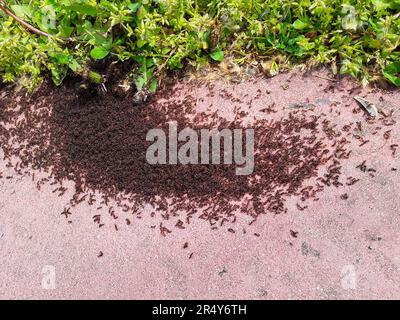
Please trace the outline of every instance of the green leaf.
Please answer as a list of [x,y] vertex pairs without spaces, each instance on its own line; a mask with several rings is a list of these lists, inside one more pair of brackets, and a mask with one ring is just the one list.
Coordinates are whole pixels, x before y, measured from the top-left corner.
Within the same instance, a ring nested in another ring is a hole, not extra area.
[[73,4],[66,9],[68,9],[72,11],[90,16],[95,17],[98,15],[98,11],[97,8],[90,5],[84,4]]
[[92,49],[90,53],[93,58],[99,60],[104,58],[108,55],[110,51],[103,47],[96,47]]
[[95,43],[96,46],[98,47],[102,47],[108,50],[110,50],[112,46],[112,42],[113,40],[111,36],[107,38],[99,33],[95,33],[93,36]]
[[77,72],[80,68],[81,70],[81,67],[78,62],[74,59],[72,59],[69,64],[69,68],[74,72]]
[[65,77],[67,73],[67,68],[62,67],[58,66],[60,67],[53,67],[51,70],[52,79],[55,85],[60,86]]
[[400,87],[400,62],[394,62],[386,67],[384,70],[384,75],[389,81],[395,85],[395,86]]
[[69,64],[69,55],[65,53],[59,53],[55,55],[55,58],[58,64],[65,65]]
[[11,8],[14,13],[19,17],[22,18],[31,17],[33,13],[33,11],[31,7],[27,5],[12,5]]
[[218,49],[216,50],[210,54],[211,58],[216,61],[220,62],[224,60],[224,52],[220,49]]
[[142,39],[138,39],[136,45],[137,43],[138,48],[142,48],[147,42],[147,41]]
[[157,89],[158,84],[156,79],[153,79],[151,83],[150,82],[149,90],[151,93],[155,93]]
[[388,8],[389,6],[390,8],[390,4],[384,1],[380,0],[372,0],[372,3],[376,6],[377,10],[378,11],[382,11]]
[[132,3],[128,5],[128,8],[134,13],[137,11],[140,6],[140,3]]
[[69,26],[63,25],[62,24],[59,28],[60,35],[64,37],[70,37],[74,30],[74,28]]
[[147,81],[143,78],[145,77],[139,77],[135,80],[135,84],[138,92],[139,91],[140,92],[143,88],[146,82]]
[[295,29],[297,30],[301,30],[305,29],[308,25],[308,24],[304,22],[299,19],[298,19],[292,24]]

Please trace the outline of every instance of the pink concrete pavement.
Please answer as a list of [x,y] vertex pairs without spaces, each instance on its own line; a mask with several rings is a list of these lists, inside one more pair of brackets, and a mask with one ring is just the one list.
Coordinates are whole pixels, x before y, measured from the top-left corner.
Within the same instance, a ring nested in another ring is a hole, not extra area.
[[[0,179],[0,298],[5,299],[218,299],[377,299],[400,298],[400,166],[399,155],[392,156],[388,145],[399,141],[400,129],[395,125],[389,141],[384,140],[381,134],[376,135],[373,141],[355,152],[343,165],[344,174],[361,178],[360,182],[353,186],[339,189],[327,189],[320,196],[320,201],[308,203],[308,210],[297,211],[294,200],[288,204],[289,213],[275,216],[269,213],[258,220],[252,231],[260,233],[260,237],[210,230],[208,224],[198,220],[185,230],[174,230],[173,234],[164,238],[157,229],[150,228],[154,221],[147,215],[116,232],[111,225],[98,230],[91,217],[99,212],[93,207],[82,205],[73,210],[73,224],[68,224],[60,214],[68,197],[63,201],[51,192],[50,185],[38,191],[29,178]],[[281,115],[289,112],[288,105],[307,102],[317,105],[315,112],[327,111],[331,102],[336,102],[333,112],[337,112],[336,122],[341,125],[356,121],[366,121],[363,113],[353,114],[352,109],[358,106],[351,98],[356,94],[363,96],[387,110],[394,109],[393,119],[400,121],[400,92],[383,92],[369,88],[350,95],[347,89],[356,86],[349,81],[341,85],[346,91],[324,91],[332,82],[316,77],[293,73],[281,75],[275,78],[233,85],[216,82],[215,92],[224,87],[238,96],[252,98],[260,88],[263,96],[253,104],[250,114],[260,118],[259,108],[274,101]],[[200,87],[195,93],[199,98],[199,110],[206,110],[211,98],[215,108],[228,117],[233,105],[219,97],[206,97],[208,88]],[[54,265],[56,278],[54,289],[43,289],[41,282],[47,272],[42,268]],[[362,174],[355,167],[364,160],[378,172],[374,177]],[[350,198],[346,201],[339,199],[346,192]],[[291,237],[290,230],[298,232],[297,238]],[[185,242],[189,243],[188,249],[181,249]],[[100,250],[104,256],[98,257]]]

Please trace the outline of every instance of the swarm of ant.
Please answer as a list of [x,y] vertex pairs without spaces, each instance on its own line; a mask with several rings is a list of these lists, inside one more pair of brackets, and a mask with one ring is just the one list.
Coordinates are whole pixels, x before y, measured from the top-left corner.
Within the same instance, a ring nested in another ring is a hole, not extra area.
[[[343,177],[342,163],[351,157],[354,141],[359,148],[368,143],[368,139],[360,136],[360,125],[356,122],[338,128],[329,113],[316,114],[307,108],[295,108],[286,116],[274,117],[278,107],[273,104],[264,106],[261,110],[266,119],[253,121],[252,127],[256,133],[254,174],[249,176],[237,176],[233,165],[186,165],[168,166],[147,164],[145,153],[149,144],[145,138],[149,128],[166,128],[168,121],[177,121],[181,127],[202,128],[235,128],[247,126],[242,121],[249,113],[236,108],[235,121],[229,121],[217,115],[199,113],[193,118],[186,116],[196,110],[197,98],[188,93],[171,95],[171,86],[160,90],[150,102],[134,107],[132,101],[119,96],[85,92],[76,93],[73,86],[67,85],[58,91],[45,87],[18,103],[18,109],[11,98],[0,107],[0,142],[5,158],[18,174],[31,176],[39,189],[44,183],[59,185],[52,191],[62,198],[67,191],[64,181],[72,181],[75,187],[74,194],[61,214],[71,223],[72,208],[84,202],[96,207],[98,212],[92,219],[101,228],[109,222],[117,232],[121,224],[130,225],[134,218],[141,219],[144,205],[150,205],[153,209],[151,215],[156,221],[152,228],[158,229],[161,235],[166,236],[172,233],[173,229],[185,229],[196,218],[207,221],[212,230],[224,229],[233,234],[246,233],[246,229],[238,226],[237,220],[245,218],[250,226],[265,214],[282,214],[287,212],[286,201],[292,197],[298,198],[297,211],[308,211],[307,201],[318,201],[320,192],[329,187],[338,188],[351,186],[360,181],[360,177]],[[396,121],[384,117],[377,119],[368,119],[367,126],[380,122],[373,135],[383,130],[384,139],[389,140],[391,131],[383,128],[394,126]],[[233,104],[245,103],[227,91],[215,92],[210,85],[209,96],[219,95]],[[357,168],[372,176],[377,172],[363,163]],[[262,99],[263,94],[260,89],[246,104]],[[47,178],[35,179],[37,170],[48,174]],[[395,157],[398,144],[390,144],[389,148]],[[99,200],[94,194],[101,194]]]

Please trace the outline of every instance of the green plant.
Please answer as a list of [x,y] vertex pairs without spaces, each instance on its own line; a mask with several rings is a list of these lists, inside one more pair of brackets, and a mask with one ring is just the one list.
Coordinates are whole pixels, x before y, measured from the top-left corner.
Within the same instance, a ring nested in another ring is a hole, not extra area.
[[386,67],[384,70],[384,75],[390,82],[399,87],[400,87],[400,62],[394,62]]
[[[50,72],[55,84],[60,84],[68,72],[87,75],[89,61],[108,59],[118,61],[134,60],[136,64],[131,74],[139,91],[145,87],[155,92],[158,76],[166,69],[178,69],[188,64],[198,68],[210,63],[219,63],[227,57],[241,63],[255,59],[270,61],[272,67],[271,74],[276,74],[280,68],[277,56],[283,56],[292,62],[308,61],[312,64],[331,64],[333,72],[349,74],[362,80],[364,84],[374,78],[384,76],[395,85],[399,85],[396,77],[397,71],[392,71],[399,61],[400,53],[400,0],[164,0],[14,0],[0,0],[0,8],[8,8],[20,21],[0,10],[0,75],[3,82],[17,82],[22,86],[31,89],[41,82],[44,72]],[[26,23],[34,29],[27,28],[21,21]]]

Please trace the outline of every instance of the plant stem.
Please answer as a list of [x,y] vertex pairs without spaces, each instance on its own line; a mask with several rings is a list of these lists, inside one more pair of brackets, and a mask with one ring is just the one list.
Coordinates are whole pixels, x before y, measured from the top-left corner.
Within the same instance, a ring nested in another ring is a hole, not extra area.
[[[54,36],[50,34],[36,28],[28,23],[17,16],[6,7],[4,2],[0,0],[0,10],[4,12],[7,15],[11,17],[20,24],[31,32],[40,36],[46,36],[44,37],[54,38]],[[70,41],[74,39],[69,38],[58,38],[61,40],[68,40]]]

